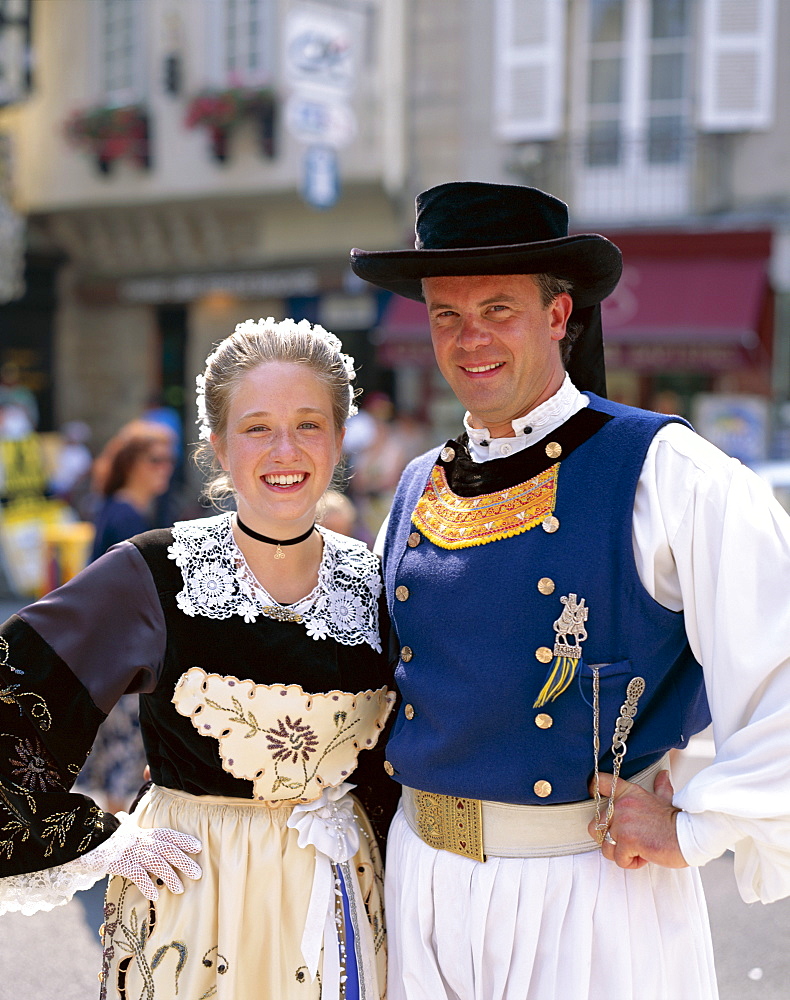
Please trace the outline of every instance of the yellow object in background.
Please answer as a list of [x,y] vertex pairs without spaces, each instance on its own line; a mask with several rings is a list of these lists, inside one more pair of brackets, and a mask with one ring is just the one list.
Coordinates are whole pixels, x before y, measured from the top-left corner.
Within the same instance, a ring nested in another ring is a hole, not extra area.
[[54,523],[44,524],[42,530],[42,546],[43,566],[41,596],[66,582],[84,568],[90,555],[95,533],[94,525],[89,522],[78,521],[69,523]]

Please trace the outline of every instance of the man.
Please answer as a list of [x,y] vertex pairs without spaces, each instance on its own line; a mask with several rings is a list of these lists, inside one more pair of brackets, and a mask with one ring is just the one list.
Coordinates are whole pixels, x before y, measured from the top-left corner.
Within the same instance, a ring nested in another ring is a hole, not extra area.
[[[606,401],[599,304],[615,287],[621,272],[620,250],[600,235],[568,235],[566,205],[533,188],[464,182],[433,187],[417,198],[416,250],[351,253],[357,275],[426,304],[438,366],[467,411],[464,434],[406,467],[386,528],[384,557],[389,606],[401,648],[397,676],[403,702],[387,748],[388,770],[403,786],[403,799],[388,839],[387,912],[390,951],[389,1000],[666,1000],[717,997],[708,923],[697,867],[732,847],[742,897],[767,902],[790,893],[790,520],[756,476],[700,438],[682,420]],[[666,755],[708,724],[712,716],[718,756],[673,798]]]

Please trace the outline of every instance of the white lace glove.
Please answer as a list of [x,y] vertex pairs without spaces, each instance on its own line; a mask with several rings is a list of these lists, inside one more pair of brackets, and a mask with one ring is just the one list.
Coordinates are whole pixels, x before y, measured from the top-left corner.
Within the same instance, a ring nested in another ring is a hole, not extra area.
[[[184,891],[182,882],[176,873],[176,869],[191,879],[200,879],[202,872],[200,866],[187,855],[201,852],[202,843],[192,836],[167,828],[160,828],[148,830],[140,829],[131,823],[122,821],[122,825],[107,842],[85,855],[80,860],[84,868],[113,875],[120,875],[132,881],[148,899],[158,900],[159,891],[153,879],[165,884],[173,893],[179,894]],[[121,819],[125,814],[118,814]]]
[[27,915],[50,910],[68,902],[76,892],[89,889],[108,874],[120,874],[134,882],[146,897],[155,900],[160,895],[151,877],[159,878],[175,893],[183,893],[183,886],[173,867],[192,879],[201,878],[201,869],[187,854],[200,852],[202,844],[195,838],[170,829],[140,830],[126,813],[118,813],[121,824],[106,841],[87,853],[65,864],[35,872],[0,878],[0,917],[6,912],[20,912]]

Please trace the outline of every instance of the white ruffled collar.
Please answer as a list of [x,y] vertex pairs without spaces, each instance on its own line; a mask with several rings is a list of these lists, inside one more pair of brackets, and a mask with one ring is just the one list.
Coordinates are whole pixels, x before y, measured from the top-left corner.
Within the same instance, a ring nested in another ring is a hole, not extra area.
[[179,608],[190,617],[195,615],[222,620],[238,614],[247,622],[255,622],[259,616],[300,622],[314,640],[332,638],[344,645],[356,645],[364,642],[380,653],[378,601],[382,586],[378,559],[363,543],[318,526],[324,544],[317,585],[312,592],[291,605],[282,605],[273,599],[254,576],[234,538],[230,512],[212,517],[176,523],[173,528],[173,544],[168,547],[168,555],[182,571],[184,588],[176,597]]
[[562,384],[556,393],[527,414],[511,421],[514,437],[491,439],[488,428],[471,427],[469,411],[464,416],[464,426],[468,436],[470,457],[479,463],[510,455],[536,443],[562,424],[579,409],[587,405],[589,401],[573,384],[566,373]]

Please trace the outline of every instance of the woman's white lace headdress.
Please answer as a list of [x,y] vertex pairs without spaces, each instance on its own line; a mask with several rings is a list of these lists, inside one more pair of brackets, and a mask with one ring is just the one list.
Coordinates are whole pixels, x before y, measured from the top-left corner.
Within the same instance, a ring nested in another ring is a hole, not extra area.
[[[277,322],[271,317],[257,320],[249,319],[236,325],[235,332],[253,332],[257,330],[276,330],[283,335],[308,334],[316,339],[324,341],[339,357],[345,369],[349,384],[349,395],[348,416],[354,416],[357,411],[351,384],[356,375],[353,357],[342,352],[342,344],[338,337],[317,324],[313,325],[306,320],[297,322],[289,318]],[[196,376],[196,394],[197,416],[196,423],[199,428],[199,438],[206,441],[210,440],[211,430],[207,416],[205,396],[206,379],[204,371]],[[221,343],[206,359],[206,371],[220,345]]]

